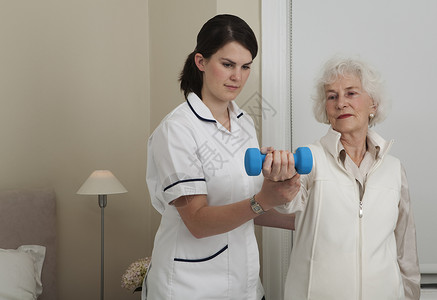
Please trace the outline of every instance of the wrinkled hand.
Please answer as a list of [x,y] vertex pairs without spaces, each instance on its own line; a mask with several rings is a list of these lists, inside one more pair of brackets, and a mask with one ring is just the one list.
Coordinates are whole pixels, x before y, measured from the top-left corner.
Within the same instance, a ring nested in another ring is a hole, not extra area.
[[266,155],[263,165],[262,170],[264,178],[273,181],[284,181],[292,178],[296,173],[294,162],[294,158],[293,153],[287,150],[275,150],[271,147],[261,147],[261,152]]
[[257,201],[261,206],[264,210],[268,210],[276,206],[282,205],[291,202],[295,198],[298,193],[300,189],[300,175],[296,173],[293,177],[284,181],[273,181],[265,178],[260,192],[255,196]]

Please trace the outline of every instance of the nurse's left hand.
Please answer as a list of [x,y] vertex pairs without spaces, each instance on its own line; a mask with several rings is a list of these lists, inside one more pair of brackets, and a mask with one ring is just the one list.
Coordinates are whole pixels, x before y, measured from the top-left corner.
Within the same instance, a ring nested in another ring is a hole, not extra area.
[[296,173],[294,162],[294,158],[293,153],[287,150],[275,150],[271,147],[267,148],[261,148],[261,152],[266,154],[262,170],[264,178],[268,179],[272,181],[284,181],[289,179],[293,177]]

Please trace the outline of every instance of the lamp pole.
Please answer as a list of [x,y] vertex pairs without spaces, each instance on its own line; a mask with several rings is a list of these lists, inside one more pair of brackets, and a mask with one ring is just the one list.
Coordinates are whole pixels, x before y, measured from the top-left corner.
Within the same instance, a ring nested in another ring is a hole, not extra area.
[[104,298],[104,209],[107,204],[107,194],[115,194],[126,193],[127,191],[124,187],[112,173],[108,170],[95,170],[82,185],[77,192],[77,194],[82,195],[98,195],[98,203],[101,210],[101,272],[100,295],[100,299],[103,300]]
[[103,300],[104,298],[104,208],[106,207],[107,203],[107,195],[98,195],[98,200],[99,206],[101,209],[101,272],[100,293],[100,299]]

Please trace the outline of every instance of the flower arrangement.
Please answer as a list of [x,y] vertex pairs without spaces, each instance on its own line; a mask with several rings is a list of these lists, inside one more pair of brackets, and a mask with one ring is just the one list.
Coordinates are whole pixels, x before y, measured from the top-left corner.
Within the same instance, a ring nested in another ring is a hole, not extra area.
[[122,287],[127,289],[133,292],[141,290],[143,281],[151,262],[151,257],[146,257],[138,260],[134,262],[130,265],[122,276],[121,285]]

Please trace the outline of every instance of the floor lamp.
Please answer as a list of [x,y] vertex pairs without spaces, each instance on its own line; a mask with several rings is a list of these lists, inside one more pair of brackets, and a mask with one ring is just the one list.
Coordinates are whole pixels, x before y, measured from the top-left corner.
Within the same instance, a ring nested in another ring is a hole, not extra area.
[[90,175],[77,192],[77,194],[84,195],[98,195],[98,203],[101,210],[101,271],[100,294],[100,299],[103,300],[104,298],[104,209],[107,204],[107,195],[112,194],[126,193],[127,191],[117,178],[108,170],[96,170]]

